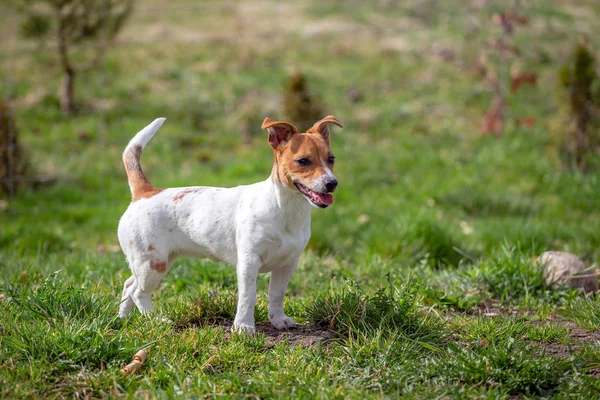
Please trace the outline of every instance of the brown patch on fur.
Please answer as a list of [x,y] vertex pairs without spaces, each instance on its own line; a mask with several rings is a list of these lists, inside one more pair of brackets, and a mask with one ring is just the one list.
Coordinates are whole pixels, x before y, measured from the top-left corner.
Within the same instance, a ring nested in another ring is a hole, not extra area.
[[133,247],[134,242],[133,241],[129,241],[128,245],[129,247]]
[[142,146],[138,144],[129,149],[123,156],[123,160],[128,179],[132,192],[132,203],[143,198],[149,198],[165,190],[153,187],[144,174],[140,163],[140,159],[142,152]]
[[150,251],[152,251],[156,249],[151,245],[149,245],[147,250]]
[[173,196],[172,201],[175,203],[180,202],[185,196],[191,192],[192,191],[185,189],[187,190],[183,190],[177,194],[178,195]]
[[187,194],[194,193],[200,193],[205,189],[201,188],[196,188],[192,189],[185,189],[176,194],[172,199],[173,202],[176,203],[180,202]]
[[166,272],[166,262],[152,261],[151,261],[150,265],[151,269],[156,271],[162,273]]

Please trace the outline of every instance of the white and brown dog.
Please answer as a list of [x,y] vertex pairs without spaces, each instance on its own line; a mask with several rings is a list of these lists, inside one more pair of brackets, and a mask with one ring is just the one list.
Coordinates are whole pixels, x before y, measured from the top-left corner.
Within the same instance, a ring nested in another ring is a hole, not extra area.
[[143,313],[152,312],[151,293],[156,290],[177,256],[191,256],[224,261],[236,267],[238,282],[238,304],[233,329],[239,332],[253,333],[255,329],[254,311],[256,300],[256,281],[259,272],[271,272],[268,297],[269,319],[276,329],[294,328],[297,324],[283,312],[283,299],[289,280],[310,237],[310,213],[313,206],[325,208],[333,203],[332,193],[339,184],[332,172],[335,157],[331,154],[328,124],[342,125],[334,116],[328,116],[317,122],[305,133],[299,133],[293,124],[265,119],[261,128],[268,130],[268,141],[274,152],[274,165],[269,179],[254,184],[229,188],[207,187],[190,187],[161,189],[153,187],[143,173],[140,164],[142,150],[164,122],[164,118],[157,119],[137,134],[126,147],[123,158],[133,200],[119,222],[118,238],[133,274],[125,283],[120,311],[121,318],[127,316],[134,305]]

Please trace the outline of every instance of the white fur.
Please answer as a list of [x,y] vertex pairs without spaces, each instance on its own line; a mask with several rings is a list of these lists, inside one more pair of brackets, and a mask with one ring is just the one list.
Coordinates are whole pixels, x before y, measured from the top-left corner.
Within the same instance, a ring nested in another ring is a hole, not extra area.
[[[224,261],[235,267],[237,271],[239,296],[236,315],[233,325],[233,330],[250,333],[255,331],[254,311],[256,300],[256,281],[258,273],[271,272],[268,299],[270,321],[275,328],[282,329],[294,327],[296,323],[283,312],[283,299],[289,280],[310,237],[310,214],[312,207],[300,192],[282,185],[276,177],[274,173],[267,180],[249,185],[230,188],[204,187],[169,188],[149,198],[144,198],[131,203],[119,222],[118,233],[119,241],[134,275],[125,282],[120,317],[126,317],[134,305],[143,313],[152,311],[151,293],[157,289],[162,279],[177,256],[201,257]],[[133,138],[131,143],[147,144],[164,120],[157,119]],[[151,268],[164,262],[166,268],[164,272]]]

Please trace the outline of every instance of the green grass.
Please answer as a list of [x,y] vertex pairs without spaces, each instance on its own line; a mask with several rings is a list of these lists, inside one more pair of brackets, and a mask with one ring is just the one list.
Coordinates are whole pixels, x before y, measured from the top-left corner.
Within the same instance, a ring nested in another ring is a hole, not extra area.
[[[562,119],[558,71],[580,34],[587,34],[598,49],[598,5],[592,1],[523,3],[519,12],[530,20],[508,36],[490,20],[508,4],[498,0],[481,7],[463,2],[361,2],[350,7],[338,1],[284,2],[179,2],[172,7],[154,0],[140,3],[100,70],[81,74],[77,93],[83,112],[67,118],[58,109],[59,70],[50,43],[43,50],[16,36],[18,19],[12,11],[0,9],[0,33],[10,39],[0,50],[0,95],[13,99],[16,124],[35,173],[51,177],[52,184],[24,190],[0,205],[0,398],[198,398],[202,397],[319,398],[596,398],[600,396],[598,334],[600,327],[598,296],[584,297],[574,290],[546,288],[536,257],[545,250],[569,251],[581,256],[588,265],[600,264],[600,173],[581,174],[560,163],[554,138],[569,122]],[[263,117],[283,118],[279,102],[286,77],[297,70],[307,75],[311,90],[346,127],[331,131],[339,185],[332,208],[313,211],[312,237],[289,286],[284,309],[304,328],[284,334],[270,330],[267,321],[267,276],[260,276],[256,317],[259,333],[252,338],[229,332],[236,308],[236,272],[221,262],[180,258],[154,297],[156,312],[150,318],[134,313],[125,322],[116,319],[122,283],[130,275],[115,238],[118,221],[130,200],[120,155],[130,136],[158,116],[168,121],[143,154],[143,169],[157,187],[196,185],[234,186],[264,179],[270,174],[272,155],[260,126]],[[480,123],[494,95],[491,86],[474,73],[482,52],[487,52],[486,67],[506,80],[513,65],[538,73],[538,85],[510,93],[507,80],[500,81],[507,103],[504,133],[498,137],[479,134]],[[119,371],[141,347],[149,354],[140,372],[124,378]],[[502,58],[488,46],[497,39],[519,48],[519,54]],[[245,120],[256,121],[251,144],[243,145],[239,128]],[[534,117],[534,127],[517,126],[518,117]],[[361,94],[357,102],[345,93],[351,89]]]
[[566,307],[561,312],[562,315],[568,319],[573,321],[578,325],[585,329],[592,331],[596,331],[600,329],[600,300],[597,296],[593,298],[578,298],[568,303]]

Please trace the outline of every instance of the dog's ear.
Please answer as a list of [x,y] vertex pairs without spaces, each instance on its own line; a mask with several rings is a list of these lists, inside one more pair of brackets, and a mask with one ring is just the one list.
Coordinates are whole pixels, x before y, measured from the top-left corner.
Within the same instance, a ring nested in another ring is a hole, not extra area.
[[331,123],[336,125],[341,128],[344,126],[333,116],[329,115],[314,124],[306,133],[317,133],[321,135],[324,139],[329,140],[329,133],[328,124]]
[[297,128],[293,125],[287,122],[279,121],[275,121],[267,117],[264,121],[261,128],[268,130],[268,139],[269,143],[274,150],[284,145],[290,140],[293,135],[297,134]]

